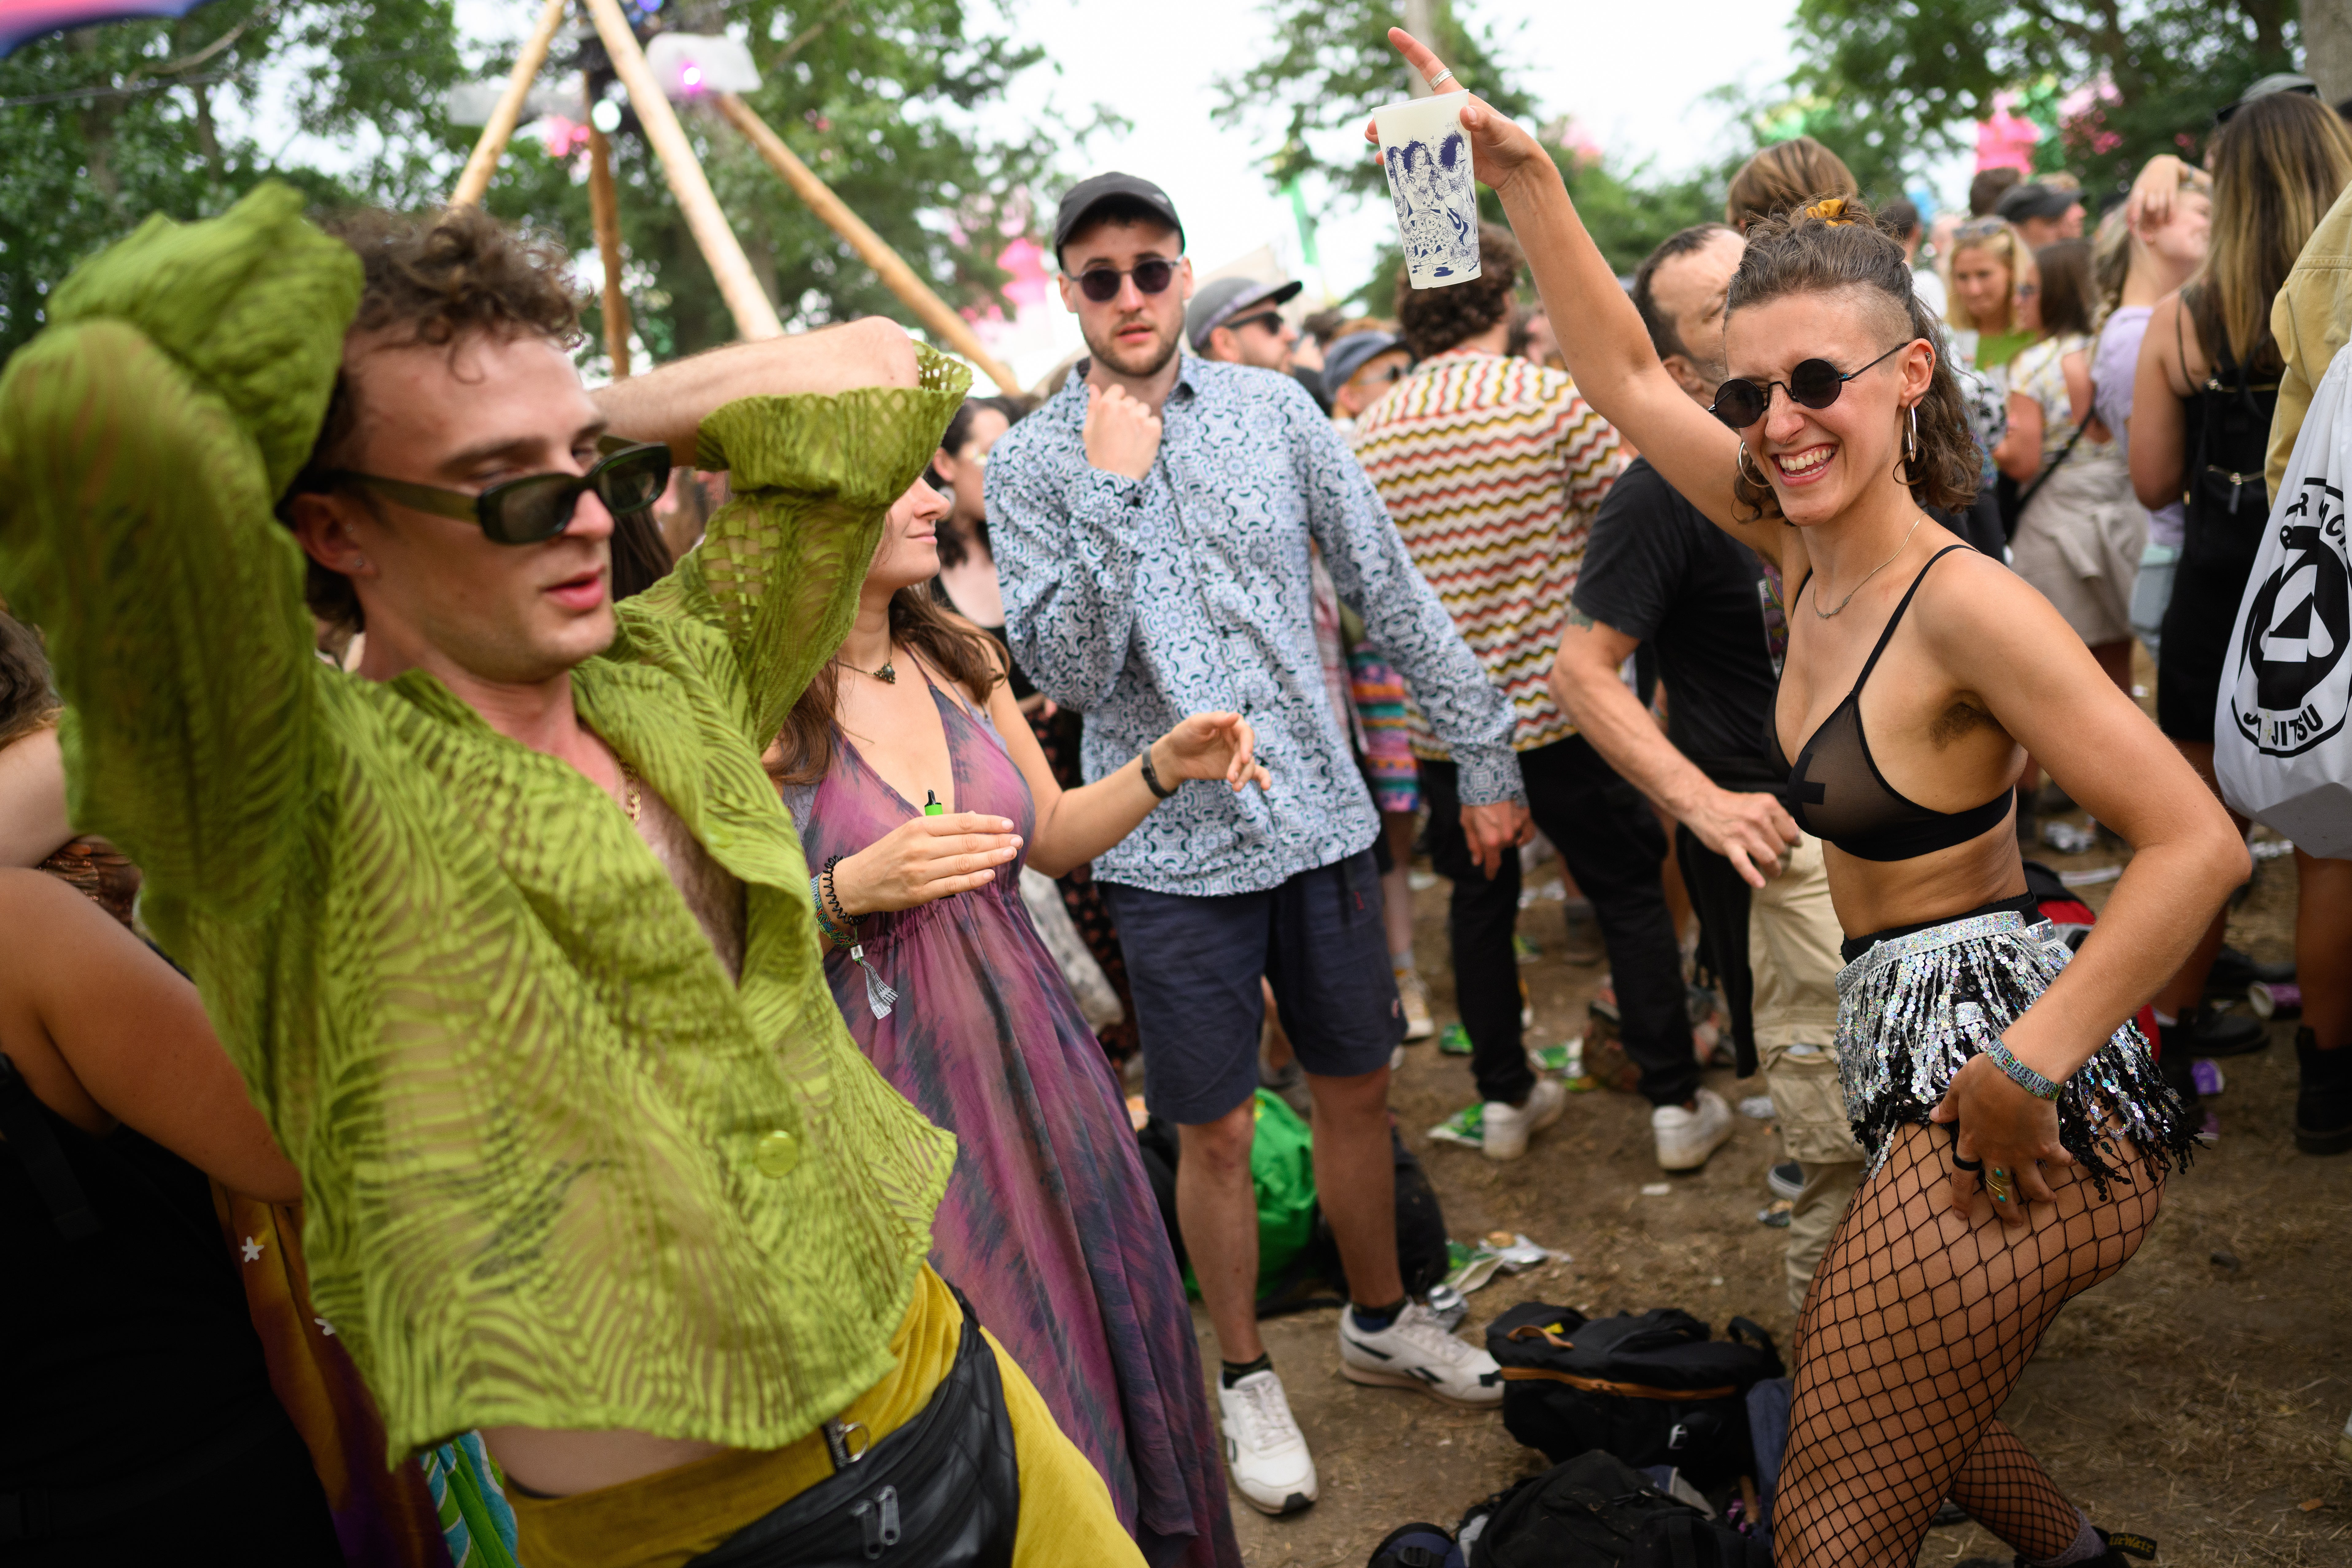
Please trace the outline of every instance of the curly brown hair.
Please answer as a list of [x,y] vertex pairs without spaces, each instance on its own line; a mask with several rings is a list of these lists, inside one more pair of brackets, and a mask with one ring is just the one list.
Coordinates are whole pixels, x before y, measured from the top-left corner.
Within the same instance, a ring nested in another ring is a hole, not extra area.
[[1449,350],[1508,319],[1524,256],[1507,227],[1483,222],[1479,226],[1481,273],[1477,279],[1444,288],[1415,289],[1401,270],[1397,283],[1396,308],[1400,329],[1416,360]]
[[[1727,318],[1745,308],[1794,294],[1836,292],[1857,296],[1864,308],[1884,319],[1887,329],[1935,345],[1936,360],[1928,389],[1915,406],[1918,448],[1897,470],[1923,510],[1966,510],[1979,489],[1980,468],[1958,384],[1945,357],[1943,329],[1917,297],[1903,246],[1877,226],[1867,208],[1855,200],[1820,202],[1792,214],[1759,219],[1749,227],[1742,260],[1727,289]],[[1747,458],[1735,469],[1734,496],[1759,518],[1780,516],[1779,501],[1769,482],[1752,482]]]
[[[539,336],[568,350],[580,340],[580,297],[567,279],[572,257],[556,237],[510,228],[474,205],[408,215],[362,208],[328,222],[326,231],[351,247],[362,261],[364,289],[349,333],[388,333],[387,346],[445,345],[453,354],[470,335]],[[325,492],[334,487],[324,476],[341,466],[359,419],[358,389],[347,368],[339,373],[319,437],[288,494]],[[314,614],[336,626],[358,627],[363,623],[359,602],[349,579],[311,561],[307,566],[306,598]]]

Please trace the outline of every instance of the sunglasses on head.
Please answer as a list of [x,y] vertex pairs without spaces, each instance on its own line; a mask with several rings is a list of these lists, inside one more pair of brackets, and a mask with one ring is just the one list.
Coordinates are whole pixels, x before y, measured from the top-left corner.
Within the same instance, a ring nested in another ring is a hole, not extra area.
[[499,482],[476,494],[346,470],[334,470],[322,477],[330,487],[352,484],[428,514],[477,524],[492,542],[520,546],[553,538],[568,530],[581,495],[593,490],[614,517],[649,509],[667,488],[671,466],[668,447],[658,444],[625,444],[611,451],[583,474],[542,473]]
[[[2215,111],[2214,118],[2216,124],[2225,124],[2248,102],[2259,100],[2241,100],[2223,106]],[[2300,94],[2315,98],[2322,96],[2316,84],[2310,86],[2294,86],[2277,89],[2283,92]]]
[[1172,281],[1178,263],[1154,258],[1140,262],[1131,268],[1122,269],[1107,267],[1090,268],[1080,275],[1078,281],[1081,291],[1087,299],[1098,303],[1110,301],[1119,294],[1122,279],[1131,277],[1139,291],[1149,296],[1164,292]]
[[1722,383],[1708,411],[1733,431],[1748,430],[1764,417],[1769,411],[1771,389],[1781,387],[1792,404],[1814,410],[1827,409],[1838,400],[1844,384],[1910,344],[1907,339],[1853,372],[1841,373],[1826,360],[1810,358],[1795,366],[1786,382],[1772,380],[1759,384],[1748,378],[1735,378]]

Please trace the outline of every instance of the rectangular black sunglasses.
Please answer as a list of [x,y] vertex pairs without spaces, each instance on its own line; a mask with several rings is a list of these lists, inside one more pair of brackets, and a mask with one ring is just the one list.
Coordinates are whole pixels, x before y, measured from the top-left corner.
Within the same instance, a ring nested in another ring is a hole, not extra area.
[[667,487],[671,465],[669,448],[665,445],[638,443],[617,446],[583,474],[543,473],[501,481],[474,494],[347,470],[334,470],[321,477],[331,485],[354,484],[429,514],[478,524],[487,538],[500,544],[523,545],[556,537],[568,529],[580,496],[592,489],[614,516],[649,509]]
[[1913,342],[1907,339],[1852,373],[1841,373],[1827,361],[1816,358],[1801,362],[1793,369],[1787,382],[1767,381],[1761,384],[1746,378],[1735,378],[1722,383],[1708,411],[1735,432],[1748,429],[1767,415],[1772,387],[1780,386],[1795,405],[1816,410],[1828,408],[1837,401],[1845,382],[1859,376]]

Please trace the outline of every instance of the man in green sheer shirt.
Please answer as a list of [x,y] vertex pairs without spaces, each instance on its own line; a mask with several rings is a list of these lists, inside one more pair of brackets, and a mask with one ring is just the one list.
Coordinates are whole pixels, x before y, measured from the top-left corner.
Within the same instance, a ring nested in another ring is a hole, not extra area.
[[[467,209],[419,222],[362,219],[335,239],[303,222],[294,192],[265,185],[220,219],[181,226],[156,218],[55,290],[46,329],[0,376],[0,592],[47,631],[68,711],[63,734],[75,824],[110,836],[145,868],[147,922],[188,970],[275,1135],[303,1173],[312,1304],[368,1378],[396,1457],[478,1426],[516,1488],[532,1567],[685,1563],[838,1468],[845,1454],[925,1414],[961,1338],[953,1300],[922,1262],[952,1144],[884,1083],[852,1046],[824,984],[802,850],[758,759],[802,688],[844,635],[888,506],[919,475],[969,377],[879,321],[719,351],[590,394],[572,369],[566,259]],[[1017,1560],[1136,1561],[1102,1489],[1009,1362],[1000,1363],[1022,1475]],[[699,546],[651,590],[615,607],[607,590],[612,521],[671,460],[730,473],[734,494]],[[310,602],[363,625],[368,641],[352,676],[314,656]]]

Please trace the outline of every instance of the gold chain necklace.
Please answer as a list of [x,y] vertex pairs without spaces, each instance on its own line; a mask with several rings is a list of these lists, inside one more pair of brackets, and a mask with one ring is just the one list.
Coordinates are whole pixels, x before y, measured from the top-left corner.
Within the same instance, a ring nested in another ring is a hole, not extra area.
[[634,769],[625,761],[620,763],[624,787],[624,808],[633,826],[639,824],[642,803],[640,781]]
[[1869,581],[1904,553],[1918,526],[1927,520],[1923,510],[1915,521],[1895,552],[1864,576],[1840,603],[1835,609],[1824,611],[1820,608],[1818,595],[1814,611],[1818,618],[1824,620],[1834,617],[1849,606],[1859,591]]

